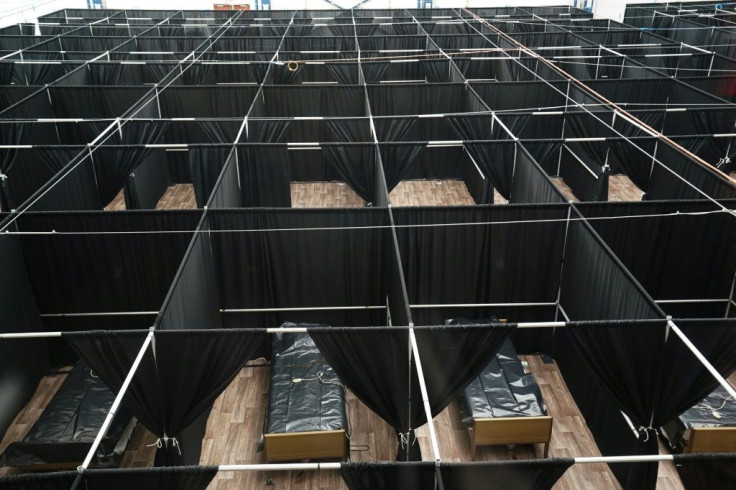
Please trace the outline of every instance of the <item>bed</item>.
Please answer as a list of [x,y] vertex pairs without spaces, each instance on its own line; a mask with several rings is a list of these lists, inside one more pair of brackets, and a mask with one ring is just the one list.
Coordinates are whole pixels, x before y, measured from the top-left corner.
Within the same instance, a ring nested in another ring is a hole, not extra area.
[[[272,356],[268,406],[264,435],[264,449],[266,462],[327,459],[346,460],[349,454],[349,436],[347,432],[347,416],[345,408],[345,391],[333,370],[326,362],[309,335],[302,333],[279,333],[272,336]],[[285,324],[281,327],[294,327],[294,324]]]
[[[69,373],[67,377],[22,441],[11,443],[0,457],[0,465],[18,467],[24,470],[50,470],[75,468],[83,461],[90,449],[113,403],[115,395],[83,361],[79,361]],[[106,435],[99,446],[93,465],[97,467],[117,467],[136,423],[135,419],[121,408],[114,418]]]
[[678,417],[662,427],[662,433],[674,452],[696,453],[736,452],[736,402],[723,387],[719,386],[703,400],[683,413]]
[[[523,365],[518,356],[513,342],[508,338],[494,357],[483,370],[462,392],[459,402],[463,425],[469,426],[471,441],[471,458],[475,460],[477,447],[493,445],[535,444],[544,444],[544,458],[548,456],[553,420],[548,414],[540,389],[531,373],[526,373]],[[496,319],[472,321],[464,319],[455,319],[444,322],[450,325],[496,322]]]

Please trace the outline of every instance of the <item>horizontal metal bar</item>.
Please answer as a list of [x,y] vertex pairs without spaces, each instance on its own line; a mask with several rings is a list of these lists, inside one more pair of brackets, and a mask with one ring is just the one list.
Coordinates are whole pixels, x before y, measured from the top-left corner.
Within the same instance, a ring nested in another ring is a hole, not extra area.
[[121,312],[95,312],[73,313],[40,314],[40,317],[45,318],[53,318],[76,317],[119,316],[128,316],[151,315],[156,315],[160,312],[156,311],[125,311]]
[[414,304],[410,305],[410,308],[422,309],[441,308],[461,308],[484,307],[517,307],[540,306],[555,306],[556,302],[532,302],[528,303],[480,303],[448,304]]
[[58,331],[59,332],[39,332],[17,333],[6,333],[0,334],[0,339],[13,339],[36,338],[54,338],[62,336],[62,332]]
[[298,307],[276,308],[238,308],[220,309],[220,313],[250,313],[273,312],[282,312],[313,311],[341,311],[364,310],[375,310],[386,309],[385,305],[369,306],[336,306],[314,307]]
[[671,303],[716,303],[727,302],[730,300],[726,298],[727,299],[675,299],[659,300],[655,300],[656,303],[668,304]]

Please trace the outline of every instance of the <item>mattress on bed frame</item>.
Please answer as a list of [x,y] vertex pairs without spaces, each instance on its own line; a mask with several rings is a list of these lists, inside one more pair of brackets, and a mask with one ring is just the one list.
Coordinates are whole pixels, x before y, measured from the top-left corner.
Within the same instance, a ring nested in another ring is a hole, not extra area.
[[[546,416],[547,412],[540,390],[532,374],[526,373],[511,339],[507,338],[497,353],[478,376],[463,391],[459,400],[463,424],[471,426],[474,419],[493,418]],[[499,321],[495,318],[472,320],[459,318],[444,321],[446,325],[460,325],[493,323]]]
[[[699,403],[685,411],[680,416],[663,426],[662,430],[672,449],[681,450],[688,435],[688,431],[692,429],[703,428],[736,427],[736,402],[722,386],[718,387]],[[718,413],[718,418],[713,414]]]
[[[92,371],[83,361],[79,361],[69,373],[66,379],[48,404],[39,418],[22,441],[11,443],[0,457],[0,465],[6,466],[63,465],[67,463],[79,463],[85,458],[105,419],[116,396]],[[99,467],[117,466],[134,424],[132,417],[121,407],[111,424],[107,433],[100,444],[94,464]]]
[[[345,406],[345,392],[332,368],[327,363],[309,335],[305,333],[279,333],[272,336],[272,357],[267,419],[265,434],[272,434],[317,431],[344,430],[347,425]],[[317,379],[320,372],[325,383],[321,382]],[[293,324],[285,324],[281,327],[297,326]],[[302,382],[293,382],[300,378]]]

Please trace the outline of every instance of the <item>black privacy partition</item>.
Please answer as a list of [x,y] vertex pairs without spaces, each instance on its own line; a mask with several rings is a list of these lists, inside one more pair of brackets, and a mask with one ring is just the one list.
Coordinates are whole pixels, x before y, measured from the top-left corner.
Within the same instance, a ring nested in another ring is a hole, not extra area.
[[[717,205],[709,202],[669,202],[648,202],[645,206],[622,203],[581,206],[582,214],[591,218],[591,225],[628,269],[655,299],[672,301],[660,306],[667,312],[676,317],[723,317],[728,303],[728,298],[736,265],[731,245],[736,241],[736,230],[734,220],[727,213],[719,212]],[[677,300],[704,300],[691,303],[678,303]],[[604,217],[618,217],[622,219],[596,219]],[[628,215],[636,215],[641,217],[624,218]],[[685,216],[686,212],[699,213]]]
[[[5,432],[15,416],[31,398],[38,382],[45,372],[49,363],[45,340],[28,339],[0,343],[0,366],[7,375],[0,378],[0,390],[3,394],[0,403],[0,431]],[[1,236],[0,241],[2,255],[8,263],[0,272],[0,286],[2,290],[0,298],[3,314],[0,320],[0,333],[18,332],[37,332],[43,330],[42,324],[25,267],[23,253],[17,237],[11,236]]]
[[236,148],[241,181],[242,207],[291,207],[290,182],[341,181],[350,186],[353,191],[369,205],[377,205],[381,197],[381,188],[376,185],[381,179],[377,163],[377,151],[375,145],[367,144],[337,144],[298,143],[287,145],[240,145]]
[[[149,328],[161,306],[191,238],[199,213],[184,213],[136,211],[115,213],[26,213],[14,222],[20,232],[36,232],[21,236],[20,244],[24,252],[26,269],[40,312],[46,315],[42,319],[45,330],[62,331],[102,328],[113,329]],[[64,356],[65,349],[61,345],[51,349],[55,357]],[[115,314],[111,316],[74,316],[78,313]],[[173,233],[151,233],[169,231]]]
[[[452,317],[485,318],[494,316],[512,321],[545,321],[554,319],[565,230],[566,206],[533,207],[529,206],[484,206],[470,209],[464,208],[396,208],[392,210],[397,226],[398,242],[412,315],[416,324],[439,324]],[[513,335],[521,351],[527,352],[541,350],[550,332],[532,332],[522,329]]]
[[[380,325],[386,323],[386,287],[389,262],[389,243],[388,217],[384,209],[307,210],[213,210],[208,211],[213,254],[216,268],[216,278],[221,299],[222,321],[224,327],[247,326],[276,327],[285,321],[316,322],[337,325]],[[299,310],[312,307],[334,307],[334,310],[313,311]],[[294,311],[268,311],[275,308],[286,308]],[[341,310],[340,307],[358,307],[366,308]]]

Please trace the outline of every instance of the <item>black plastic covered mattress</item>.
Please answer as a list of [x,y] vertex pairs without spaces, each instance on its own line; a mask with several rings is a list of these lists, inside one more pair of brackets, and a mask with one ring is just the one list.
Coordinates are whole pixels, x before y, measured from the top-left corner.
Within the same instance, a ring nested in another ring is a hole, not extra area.
[[689,438],[689,429],[698,428],[736,427],[736,402],[723,387],[721,385],[699,403],[684,412],[678,417],[662,427],[665,436],[669,441],[671,448],[681,450],[684,445],[684,439]]
[[[308,334],[283,333],[272,335],[272,355],[268,410],[266,428],[267,434],[317,431],[340,430],[347,426],[344,390],[332,368],[328,365]],[[298,325],[285,323],[282,327],[295,327]]]
[[[69,464],[73,467],[84,460],[114,401],[115,395],[91,370],[84,362],[79,361],[70,372],[66,379],[24,439],[9,445],[0,458],[2,466],[62,465]],[[131,417],[122,407],[118,412],[99,448],[94,464],[101,467],[117,466],[134,424]]]
[[[508,338],[501,347],[499,351],[478,376],[464,389],[460,398],[462,421],[465,425],[472,425],[473,418],[488,418],[544,416],[548,414],[540,390],[532,374],[525,373],[513,342]],[[446,321],[447,325],[460,324],[481,324],[498,321],[493,318],[484,320],[455,319]]]

